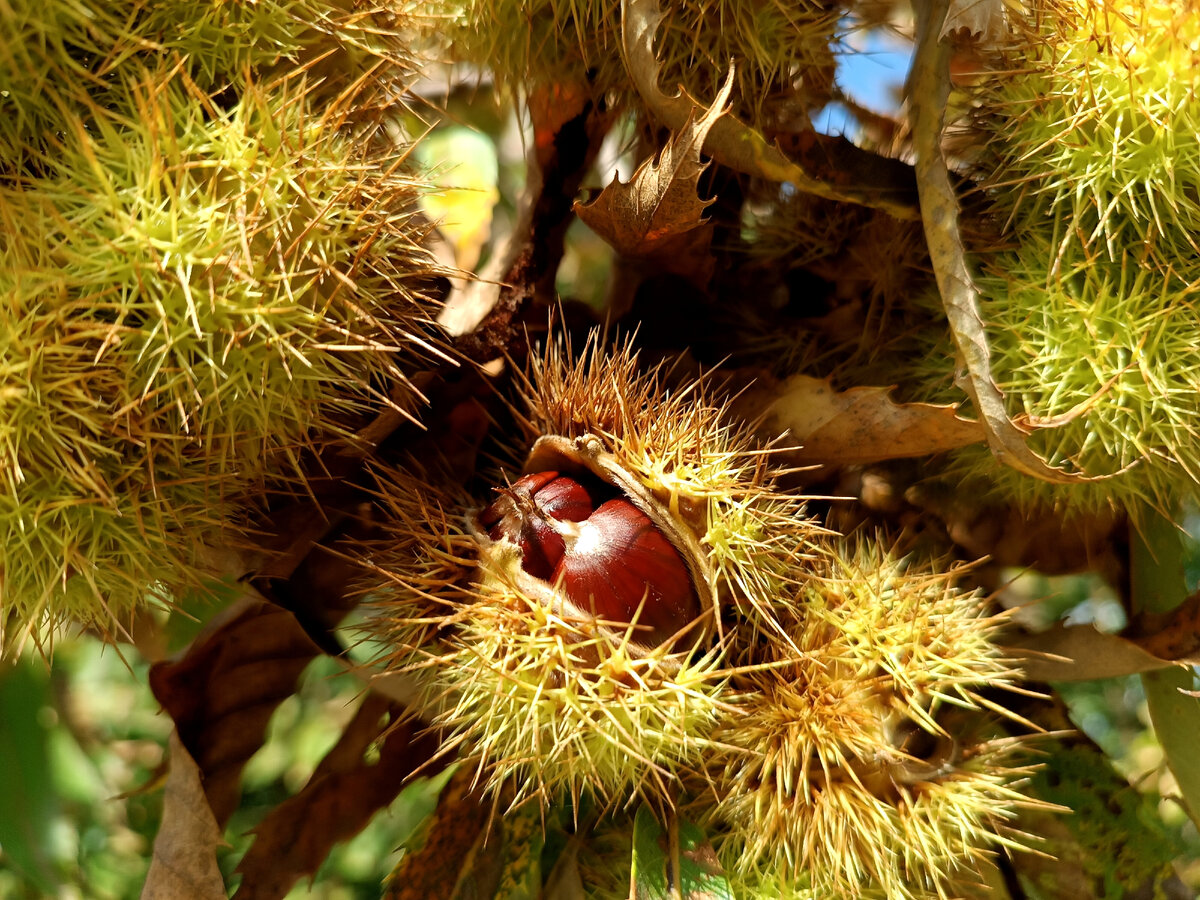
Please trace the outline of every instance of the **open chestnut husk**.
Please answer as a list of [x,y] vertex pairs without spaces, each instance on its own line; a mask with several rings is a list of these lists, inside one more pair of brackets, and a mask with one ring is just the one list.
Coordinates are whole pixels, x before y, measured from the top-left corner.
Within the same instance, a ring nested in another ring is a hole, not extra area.
[[773,449],[758,444],[702,382],[684,383],[640,368],[630,347],[605,352],[595,339],[580,357],[559,341],[531,360],[512,417],[525,433],[500,436],[521,442],[496,455],[521,462],[490,477],[485,495],[466,495],[459,480],[441,484],[407,469],[388,472],[378,492],[389,537],[367,561],[382,614],[375,632],[390,649],[389,670],[417,682],[410,705],[463,756],[496,802],[607,812],[669,806],[706,829],[721,865],[742,896],[876,896],[905,898],[961,895],[945,885],[1012,839],[1005,829],[1017,800],[1008,739],[991,740],[992,691],[1012,680],[1011,664],[992,640],[1003,622],[985,614],[985,599],[960,590],[954,570],[896,557],[876,535],[838,540],[812,523],[801,496],[778,489]]
[[625,807],[640,798],[654,805],[669,804],[679,791],[681,773],[701,768],[715,728],[733,707],[726,688],[742,651],[728,628],[742,615],[754,617],[750,636],[765,630],[814,529],[801,499],[774,492],[769,454],[755,446],[749,429],[729,425],[725,409],[702,384],[671,391],[655,370],[643,371],[630,347],[610,354],[593,342],[580,358],[553,341],[518,385],[513,417],[522,430],[497,439],[522,442],[496,455],[521,460],[516,467],[492,473],[486,495],[466,497],[460,485],[393,470],[379,487],[390,538],[371,558],[372,591],[382,609],[376,634],[395,651],[388,660],[391,671],[414,679],[418,713],[478,760],[481,784],[515,802],[537,796],[544,805],[588,796],[605,808]]

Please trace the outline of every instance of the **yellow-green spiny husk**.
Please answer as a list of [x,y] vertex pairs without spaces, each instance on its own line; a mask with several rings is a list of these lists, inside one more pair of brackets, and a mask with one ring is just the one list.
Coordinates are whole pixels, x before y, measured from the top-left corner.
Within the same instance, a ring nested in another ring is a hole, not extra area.
[[[660,85],[672,95],[679,86],[705,105],[715,97],[733,58],[738,69],[733,93],[735,112],[761,126],[789,129],[807,126],[808,111],[823,105],[831,91],[834,67],[832,48],[839,14],[834,6],[815,0],[786,4],[748,0],[709,0],[703,3],[665,2],[655,47],[662,66]],[[531,0],[475,0],[461,5],[435,0],[428,3],[432,21],[452,52],[461,59],[489,67],[503,84],[527,90],[541,86],[588,85],[594,98],[610,93],[625,99],[635,94],[622,57],[619,0]]]
[[565,617],[524,586],[516,544],[481,539],[471,522],[485,500],[434,488],[420,470],[391,472],[381,478],[381,515],[391,534],[369,557],[371,595],[380,603],[374,633],[386,646],[389,667],[417,680],[422,715],[445,731],[450,746],[473,760],[490,790],[543,803],[598,801],[602,809],[625,815],[644,800],[706,824],[740,896],[953,896],[991,849],[1013,841],[1005,827],[1020,802],[1010,740],[994,737],[990,691],[1017,677],[994,643],[1002,621],[985,614],[982,598],[956,588],[959,572],[899,560],[870,535],[842,541],[812,530],[800,498],[775,494],[765,456],[723,420],[698,383],[667,386],[662,373],[641,374],[628,347],[607,355],[594,346],[577,359],[556,344],[533,361],[515,413],[531,439],[547,434],[597,441],[698,536],[720,621],[699,644],[642,649]]
[[405,380],[401,363],[420,345],[430,309],[420,290],[432,264],[417,244],[423,231],[413,213],[418,186],[398,168],[404,151],[372,148],[333,118],[311,108],[302,76],[265,89],[251,83],[222,108],[180,73],[129,68],[109,90],[111,104],[83,118],[69,118],[35,171],[16,174],[0,188],[0,216],[7,230],[0,252],[0,343],[5,351],[0,407],[0,463],[3,467],[0,572],[10,638],[44,620],[75,619],[107,628],[127,615],[157,583],[195,584],[198,546],[218,523],[237,524],[236,502],[271,478],[295,479],[301,451],[321,429],[336,434],[339,418],[377,406]]
[[1168,270],[1200,253],[1200,104],[1200,10],[1192,0],[1133,2],[1126,0],[1042,0],[1014,20],[1018,43],[1008,60],[1014,69],[980,80],[976,125],[985,144],[976,163],[992,196],[995,214],[1010,225],[1010,233],[1020,239],[1029,228],[1055,242],[1048,272],[1086,260],[1119,263],[1126,254],[1159,270]]
[[[381,604],[376,630],[391,652],[390,666],[410,673],[425,685],[424,714],[478,759],[484,781],[493,791],[514,780],[514,797],[548,803],[588,797],[605,807],[624,808],[641,798],[662,806],[678,788],[680,771],[701,766],[708,736],[722,715],[726,639],[709,608],[684,639],[656,647],[638,647],[636,633],[623,635],[557,609],[523,577],[516,545],[482,540],[470,525],[471,517],[491,499],[436,492],[422,476],[396,471],[382,485],[392,535],[369,563],[381,575],[370,588]],[[516,480],[531,446],[542,436],[595,449],[650,492],[696,546],[701,595],[715,598],[717,616],[751,632],[768,627],[786,584],[803,576],[802,566],[816,530],[804,512],[803,501],[774,493],[767,457],[751,445],[746,430],[726,424],[721,404],[698,382],[669,388],[661,371],[640,372],[637,356],[628,345],[606,354],[593,340],[578,359],[556,340],[532,364],[515,411],[525,434],[513,436],[508,452],[517,462],[492,477],[495,486]]]
[[0,4],[0,172],[36,165],[37,153],[53,146],[75,116],[89,122],[95,107],[120,103],[121,84],[129,67],[175,66],[202,90],[215,96],[230,89],[235,97],[253,81],[264,82],[309,69],[311,85],[330,103],[354,84],[355,105],[362,106],[367,92],[376,99],[395,90],[396,81],[408,71],[408,43],[400,14],[386,7],[347,0],[215,0],[206,3],[181,0],[3,0]]
[[800,588],[785,628],[750,647],[728,690],[738,709],[712,735],[719,750],[706,762],[712,795],[701,794],[695,813],[708,824],[722,860],[742,897],[954,897],[957,884],[970,880],[991,848],[1011,842],[1006,824],[1022,800],[1011,763],[1012,741],[988,738],[986,690],[1010,684],[1016,674],[994,644],[1000,621],[983,615],[983,600],[955,587],[956,571],[925,571],[886,552],[873,537],[833,542],[815,577]]
[[[984,142],[977,161],[996,221],[1003,223],[1008,247],[981,255],[980,288],[996,380],[1009,396],[1011,415],[1074,418],[1059,427],[1036,429],[1028,442],[1053,464],[1104,479],[1064,487],[1024,478],[995,464],[976,447],[958,454],[962,468],[991,473],[1008,495],[1090,508],[1113,502],[1132,507],[1143,501],[1171,506],[1182,496],[1195,495],[1200,478],[1200,369],[1195,362],[1195,340],[1200,328],[1200,102],[1200,11],[1190,2],[1153,3],[1083,2],[1039,4],[1018,26],[1020,66],[984,81],[977,124]],[[949,383],[948,364],[929,383]]]

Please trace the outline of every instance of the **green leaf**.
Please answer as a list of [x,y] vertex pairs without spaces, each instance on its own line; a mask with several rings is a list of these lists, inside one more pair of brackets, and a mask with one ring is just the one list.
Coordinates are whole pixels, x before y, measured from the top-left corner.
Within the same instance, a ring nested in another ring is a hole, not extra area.
[[[1187,810],[1194,822],[1200,823],[1200,756],[1195,751],[1197,737],[1200,733],[1200,699],[1183,692],[1195,689],[1195,678],[1192,669],[1174,669],[1146,673],[1141,676],[1155,733],[1163,749],[1166,761],[1177,782]],[[1182,536],[1173,519],[1150,510],[1140,522],[1131,542],[1131,586],[1134,609],[1139,612],[1166,613],[1183,603],[1188,594],[1184,568],[1184,550]]]
[[[672,818],[668,831],[664,830],[648,806],[643,805],[635,815],[632,865],[636,900],[733,900],[733,895],[714,852],[702,829],[697,825]],[[678,869],[678,878],[673,877]]]
[[48,761],[47,731],[40,720],[41,711],[52,706],[48,676],[43,667],[28,658],[21,658],[15,664],[0,666],[0,767],[0,795],[3,799],[4,812],[0,817],[0,847],[7,862],[47,896],[57,895],[58,881],[47,850],[52,844],[52,829],[59,812],[59,803]]
[[1197,738],[1200,734],[1200,698],[1182,692],[1197,688],[1192,670],[1172,669],[1147,673],[1141,676],[1152,723],[1169,767],[1177,782],[1187,810],[1193,821],[1200,825],[1200,755],[1196,751]]
[[527,803],[504,816],[503,831],[505,861],[494,900],[537,900],[542,890],[541,858],[544,841],[542,811],[539,804]]

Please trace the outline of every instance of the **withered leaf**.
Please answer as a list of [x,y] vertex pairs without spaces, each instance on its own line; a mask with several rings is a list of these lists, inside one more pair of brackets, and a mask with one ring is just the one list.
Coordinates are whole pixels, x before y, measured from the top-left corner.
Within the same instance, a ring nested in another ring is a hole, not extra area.
[[1058,624],[1045,631],[1025,636],[1008,643],[1008,652],[1019,660],[1026,679],[1037,681],[1080,681],[1124,676],[1162,669],[1175,664],[1155,656],[1132,641],[1115,634],[1102,632],[1089,625],[1069,626]]
[[444,897],[448,900],[466,900],[470,897],[492,897],[499,883],[501,859],[491,842],[498,839],[503,820],[491,818],[492,804],[484,801],[479,791],[472,787],[477,773],[468,765],[464,765],[449,781],[441,794],[436,812],[427,827],[421,846],[407,853],[390,877],[384,900],[426,900],[431,897]]
[[939,37],[944,38],[949,35],[962,31],[988,44],[995,44],[1003,40],[1009,32],[1003,0],[951,0]]
[[201,783],[201,772],[175,732],[170,737],[169,773],[165,784],[162,820],[154,845],[151,863],[141,895],[142,900],[174,900],[185,897],[195,900],[224,900],[227,895],[216,859],[216,849],[223,837],[205,796]]
[[764,406],[766,427],[773,435],[788,431],[788,443],[798,445],[792,457],[804,462],[840,464],[868,463],[883,460],[927,455],[983,441],[986,437],[979,423],[959,418],[953,406],[913,403],[898,404],[889,397],[890,388],[858,387],[841,392],[836,391],[829,380],[796,374],[777,385],[754,391],[752,401]]
[[[860,149],[844,137],[818,135],[802,160],[791,159],[760,132],[729,115],[718,121],[707,144],[710,155],[727,169],[780,183],[788,183],[801,192],[881,209],[897,219],[918,220],[911,168],[899,161]],[[661,65],[654,47],[654,35],[665,17],[657,0],[621,0],[622,45],[629,75],[643,102],[657,120],[672,128],[688,120],[694,108],[692,99],[681,93],[669,97],[659,86]]]
[[153,694],[175,721],[179,737],[201,770],[205,792],[219,826],[223,826],[239,803],[242,769],[262,744],[268,721],[279,703],[294,693],[299,675],[320,651],[288,610],[249,595],[229,610],[216,627],[197,638],[180,659],[153,664],[149,677]]
[[711,277],[712,263],[708,253],[713,227],[703,216],[704,210],[714,201],[699,199],[699,177],[708,165],[700,160],[701,147],[714,124],[723,114],[732,86],[732,69],[715,101],[698,120],[692,113],[681,131],[669,138],[657,158],[646,159],[626,184],[617,177],[589,204],[574,204],[575,211],[584,222],[624,257],[653,263],[662,271],[676,273],[702,285]]
[[[235,896],[239,900],[265,900],[284,897],[300,877],[314,874],[334,845],[357,834],[379,810],[391,803],[411,774],[434,756],[438,743],[430,734],[420,734],[421,726],[413,721],[401,721],[403,710],[376,694],[367,694],[350,723],[301,791],[274,808],[254,830],[255,840],[237,868],[244,878]],[[368,763],[364,757],[367,750],[385,732],[376,762]]]

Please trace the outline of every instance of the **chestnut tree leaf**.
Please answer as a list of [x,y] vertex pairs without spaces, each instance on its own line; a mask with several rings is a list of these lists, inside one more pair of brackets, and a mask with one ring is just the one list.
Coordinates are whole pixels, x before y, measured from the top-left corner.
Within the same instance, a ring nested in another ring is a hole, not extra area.
[[1071,626],[1057,624],[1047,630],[1008,641],[1007,652],[1019,658],[1025,678],[1035,681],[1060,682],[1081,681],[1117,677],[1163,669],[1175,664],[1155,656],[1134,642],[1119,635],[1102,632],[1089,625]]
[[590,203],[573,205],[576,213],[589,227],[626,258],[652,262],[662,270],[676,273],[703,284],[711,276],[712,262],[708,254],[713,226],[702,215],[713,200],[701,200],[698,194],[700,176],[708,165],[700,159],[701,147],[714,124],[724,113],[732,86],[732,68],[715,101],[697,120],[694,110],[679,132],[669,138],[657,157],[645,160],[626,184],[617,177]]
[[[942,147],[944,119],[950,89],[949,66],[953,48],[949,40],[941,38],[951,0],[931,0],[918,6],[918,38],[908,92],[913,148],[922,221],[930,255],[930,260],[954,342],[965,371],[959,378],[960,385],[969,396],[984,426],[987,442],[997,460],[1031,477],[1064,484],[1095,479],[1050,465],[1025,443],[1025,434],[1008,415],[1004,393],[992,377],[990,348],[980,308],[980,296],[966,260],[959,222],[959,205]],[[1051,427],[1065,420],[1037,423],[1041,427]]]
[[504,864],[493,900],[538,900],[542,893],[541,855],[545,840],[544,816],[540,804],[527,803],[504,815],[502,835]]
[[[1018,829],[1039,836],[1038,847],[1011,854],[1010,859],[1017,872],[1040,889],[1038,896],[1051,896],[1058,900],[1090,900],[1097,897],[1190,897],[1174,872],[1173,861],[1187,852],[1179,831],[1165,825],[1156,810],[1161,798],[1152,790],[1132,786],[1100,749],[1083,736],[1066,734],[1045,749],[1031,772],[1026,791],[1034,802],[1019,812]],[[1072,723],[1063,721],[1064,730]],[[1048,809],[1037,803],[1052,804]]]
[[494,897],[500,880],[502,862],[491,841],[499,840],[504,820],[492,817],[492,805],[473,787],[477,774],[471,766],[463,766],[450,779],[442,791],[436,811],[390,876],[383,900],[424,900],[431,897],[444,897],[448,900],[466,900],[473,897]]
[[665,830],[648,806],[643,805],[635,815],[632,860],[634,891],[634,900],[733,900],[733,894],[714,851],[701,828],[673,817]]
[[170,764],[164,792],[162,820],[154,843],[152,859],[140,900],[174,900],[185,897],[195,900],[225,900],[227,895],[216,859],[216,849],[222,838],[221,830],[206,797],[201,781],[203,774],[175,731],[170,736]]
[[153,664],[148,676],[155,697],[174,720],[180,739],[201,770],[205,792],[218,824],[222,827],[239,804],[242,769],[262,744],[269,719],[279,704],[294,692],[301,672],[321,652],[289,611],[259,598],[248,589],[245,598],[223,611],[220,617],[176,660]]
[[0,664],[0,762],[0,794],[4,799],[4,814],[0,815],[0,842],[6,867],[19,873],[47,897],[59,895],[60,881],[51,852],[55,821],[61,814],[61,802],[55,787],[50,758],[48,733],[40,712],[54,703],[47,668],[29,657],[18,657],[13,663]]
[[[1168,766],[1175,778],[1186,809],[1194,822],[1200,824],[1200,754],[1196,754],[1196,737],[1200,732],[1200,697],[1195,696],[1196,680],[1192,667],[1145,673],[1141,676],[1151,720]],[[1145,509],[1132,533],[1130,560],[1131,597],[1136,614],[1167,614],[1188,604],[1182,537],[1173,517],[1156,510]]]
[[798,374],[778,384],[748,393],[746,403],[764,406],[766,426],[773,435],[788,431],[788,444],[798,445],[790,454],[802,461],[848,464],[927,455],[984,441],[986,436],[979,423],[958,417],[955,407],[918,403],[897,403],[890,398],[890,387],[856,387],[839,393],[829,380]]
[[[421,734],[421,725],[410,718],[403,720],[404,710],[378,695],[368,693],[332,750],[324,757],[303,789],[271,810],[254,831],[256,838],[237,868],[244,878],[235,896],[239,900],[274,900],[285,896],[296,880],[315,873],[334,845],[357,834],[379,810],[390,804],[416,769],[426,764],[437,752],[437,742],[431,734]],[[378,759],[369,763],[366,758],[367,750],[378,741]]]

